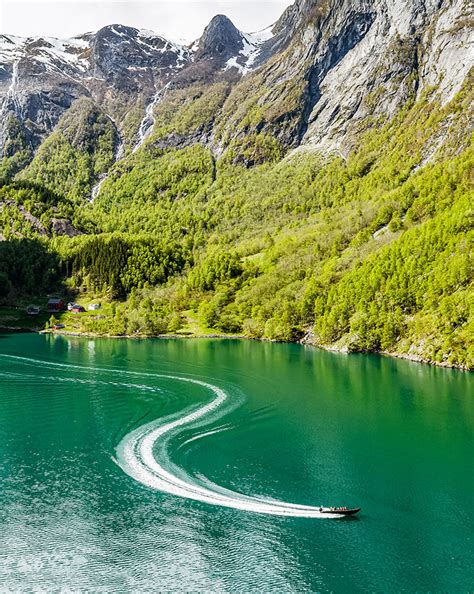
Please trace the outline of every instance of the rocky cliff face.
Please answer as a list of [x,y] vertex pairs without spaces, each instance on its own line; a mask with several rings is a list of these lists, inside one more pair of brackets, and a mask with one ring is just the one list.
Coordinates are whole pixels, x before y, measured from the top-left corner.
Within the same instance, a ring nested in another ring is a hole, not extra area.
[[[90,99],[114,124],[117,137],[128,136],[132,147],[146,126],[148,132],[167,89],[190,89],[189,96],[202,97],[202,87],[224,81],[232,87],[231,95],[214,107],[216,112],[209,125],[215,126],[215,133],[207,129],[206,138],[218,153],[225,149],[229,138],[263,133],[272,135],[286,148],[303,146],[320,150],[346,152],[356,134],[376,118],[390,118],[408,101],[432,90],[432,97],[447,103],[467,80],[473,61],[473,9],[471,0],[297,0],[273,27],[259,34],[243,34],[224,16],[214,17],[199,41],[189,47],[177,45],[152,32],[116,25],[106,27],[97,32],[62,41],[48,38],[24,39],[3,35],[0,42],[0,157],[16,158],[20,167],[30,159],[41,144],[52,132],[61,118],[80,97]],[[199,94],[192,91],[199,84]]]
[[231,58],[238,55],[244,49],[244,38],[242,34],[226,16],[218,15],[212,19],[210,23],[206,28],[202,37],[198,43],[198,48],[195,57],[196,61],[209,59],[210,60],[215,60],[221,67]]
[[[259,128],[278,137],[286,146],[315,148],[324,151],[347,152],[354,136],[376,118],[391,118],[408,100],[416,99],[429,90],[433,90],[431,98],[447,103],[466,81],[474,60],[473,13],[471,0],[298,0],[284,14],[274,28],[274,43],[280,49],[258,71],[249,75],[255,81],[247,85],[262,90],[253,108],[264,112]],[[233,126],[238,128],[243,116],[236,107],[229,111]]]
[[377,2],[341,1],[334,2],[335,8],[323,16],[319,26],[313,22],[307,22],[301,30],[302,40],[312,55],[307,88],[307,117],[303,121],[302,143],[328,149],[340,149],[348,132],[357,129],[361,122],[372,117],[391,117],[411,98],[417,99],[430,87],[436,88],[437,100],[447,103],[462,86],[473,63],[474,41],[472,25],[468,17],[473,8],[469,0],[442,1],[438,0],[382,0]]
[[0,107],[3,123],[0,127],[0,154],[10,156],[9,143],[12,138],[12,128],[21,127],[24,147],[34,151],[51,132],[63,115],[79,97],[90,97],[107,111],[112,111],[112,117],[120,118],[142,96],[144,101],[155,92],[156,87],[161,85],[182,69],[190,59],[189,51],[185,48],[172,43],[153,33],[119,25],[112,25],[94,33],[67,40],[46,39],[24,39],[0,35]]

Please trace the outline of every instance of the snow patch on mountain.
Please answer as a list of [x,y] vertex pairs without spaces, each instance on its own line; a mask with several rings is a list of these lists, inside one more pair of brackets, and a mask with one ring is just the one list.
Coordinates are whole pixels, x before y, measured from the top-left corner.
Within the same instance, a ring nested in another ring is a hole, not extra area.
[[238,55],[231,58],[227,61],[224,70],[229,70],[232,68],[236,68],[243,75],[244,75],[251,71],[254,67],[265,43],[272,39],[273,35],[273,25],[261,31],[252,33],[241,33],[242,36],[243,48]]
[[44,38],[44,40],[47,45],[42,49],[43,53],[48,54],[52,58],[79,68],[80,70],[85,71],[88,69],[89,65],[88,59],[84,57],[84,52],[89,48],[89,43],[83,39],[73,38],[62,40],[54,38]]
[[21,58],[23,52],[23,48],[27,40],[28,39],[24,38],[13,36],[0,35],[0,68],[5,69],[4,64],[9,64],[13,63]]
[[72,38],[61,40],[50,37],[33,38],[29,37],[26,38],[9,35],[0,35],[0,68],[6,70],[5,65],[18,63],[22,59],[27,57],[35,61],[42,63],[48,68],[54,70],[60,67],[67,66],[76,68],[83,72],[89,67],[88,60],[84,57],[84,52],[89,47],[89,43],[85,39],[79,38]]
[[[90,55],[88,51],[91,47],[92,40],[98,33],[90,33],[78,37],[63,39],[48,37],[19,37],[11,35],[0,35],[0,70],[12,70],[5,65],[10,65],[23,58],[27,58],[45,65],[47,69],[53,71],[66,66],[69,73],[71,68],[77,70],[80,75],[90,70]],[[146,29],[138,30],[131,29],[132,34],[119,26],[112,25],[109,29],[111,33],[120,38],[122,44],[130,44],[134,42],[143,48],[143,53],[151,58],[159,54],[175,54],[176,58],[175,70],[181,70],[190,60],[190,50],[184,46],[171,41],[152,31]],[[134,70],[141,69],[138,65],[130,64],[129,69]],[[102,43],[106,45],[110,45],[107,40],[103,38]]]

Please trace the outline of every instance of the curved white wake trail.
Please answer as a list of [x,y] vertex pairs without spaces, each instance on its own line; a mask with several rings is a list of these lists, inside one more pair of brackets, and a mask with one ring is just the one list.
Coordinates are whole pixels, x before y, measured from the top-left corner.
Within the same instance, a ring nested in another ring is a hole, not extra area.
[[210,403],[178,419],[157,426],[156,422],[142,426],[125,437],[117,448],[117,460],[122,469],[136,480],[149,487],[178,496],[220,506],[263,514],[285,516],[320,518],[340,518],[338,514],[321,513],[318,507],[306,506],[248,496],[221,488],[209,482],[207,487],[193,481],[193,477],[187,475],[185,479],[177,476],[165,468],[166,458],[160,462],[155,453],[157,444],[161,444],[161,454],[168,437],[179,428],[197,421],[211,414],[223,405],[227,399],[227,394],[221,389],[211,384],[202,381],[174,376],[159,376],[165,378],[195,384],[210,390],[216,396]]
[[98,371],[113,371],[125,375],[160,378],[192,384],[202,387],[212,392],[214,399],[209,403],[177,419],[169,420],[158,420],[140,427],[125,436],[117,447],[117,463],[127,474],[144,485],[173,495],[223,507],[269,515],[328,519],[341,518],[341,514],[320,513],[319,507],[307,506],[249,496],[228,490],[210,482],[201,485],[195,477],[190,476],[180,469],[171,472],[165,466],[173,467],[167,456],[166,449],[169,439],[178,429],[196,422],[216,412],[224,413],[224,405],[228,400],[228,395],[221,388],[200,380],[172,375],[136,372],[125,370],[88,367],[75,365],[41,361],[12,355],[0,355],[2,357],[16,360],[27,364],[41,363],[45,366]]

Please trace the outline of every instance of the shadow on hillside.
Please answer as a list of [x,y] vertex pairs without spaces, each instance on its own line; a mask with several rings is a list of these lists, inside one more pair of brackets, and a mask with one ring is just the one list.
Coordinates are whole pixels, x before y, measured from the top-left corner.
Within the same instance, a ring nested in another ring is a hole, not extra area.
[[[2,311],[0,315],[0,326],[6,327],[13,326],[13,322],[23,320],[22,327],[32,328],[43,323],[41,318],[45,316],[48,298],[53,295],[61,297],[65,300],[73,300],[77,294],[65,285],[65,280],[59,255],[43,240],[21,238],[0,242],[0,303]],[[39,306],[44,313],[38,318],[27,316],[25,310],[30,304]]]

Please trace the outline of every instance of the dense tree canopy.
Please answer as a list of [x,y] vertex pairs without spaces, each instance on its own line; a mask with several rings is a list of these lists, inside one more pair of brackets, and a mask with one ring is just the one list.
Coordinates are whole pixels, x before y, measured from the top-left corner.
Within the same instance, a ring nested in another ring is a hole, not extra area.
[[[86,330],[119,334],[137,332],[149,335],[182,329],[190,316],[208,329],[280,340],[295,340],[309,333],[315,343],[358,351],[387,351],[408,354],[441,363],[472,367],[472,199],[473,143],[464,131],[471,97],[465,88],[450,105],[441,107],[425,98],[405,108],[391,122],[378,122],[357,140],[347,158],[301,152],[281,158],[283,150],[276,139],[252,133],[227,140],[227,151],[218,159],[209,147],[190,141],[188,146],[164,148],[160,142],[174,132],[194,135],[210,117],[209,104],[225,102],[228,90],[225,84],[197,93],[194,100],[179,95],[177,112],[166,101],[151,138],[140,150],[114,165],[95,203],[78,202],[78,185],[62,184],[60,194],[45,191],[49,173],[35,164],[21,176],[35,180],[35,185],[8,184],[0,188],[0,220],[6,233],[37,237],[37,231],[11,212],[20,205],[35,214],[49,230],[48,221],[58,209],[88,234],[74,238],[55,238],[50,244],[35,243],[37,254],[30,277],[4,264],[0,271],[4,293],[47,286],[59,271],[71,287],[117,300],[112,319],[83,322]],[[110,155],[111,139],[108,124],[96,116],[109,150],[91,148],[97,165],[98,154]],[[1,247],[18,251],[11,257],[21,260],[20,240]],[[89,161],[86,188],[94,174]],[[444,130],[443,143],[438,142],[439,130]],[[80,150],[69,140],[68,150]]]

